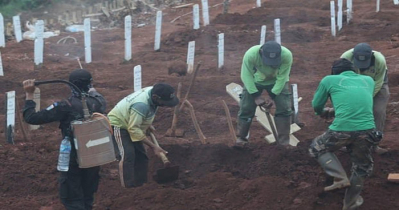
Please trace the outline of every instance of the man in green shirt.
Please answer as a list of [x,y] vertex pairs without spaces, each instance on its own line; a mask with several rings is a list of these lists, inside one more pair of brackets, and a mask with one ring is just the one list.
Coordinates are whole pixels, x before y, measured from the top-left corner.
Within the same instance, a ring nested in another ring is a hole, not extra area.
[[[241,70],[241,79],[244,84],[244,88],[240,98],[240,109],[238,113],[237,137],[236,145],[241,146],[248,143],[248,134],[257,106],[261,106],[266,104],[266,100],[261,95],[263,90],[266,90],[276,106],[275,118],[274,118],[278,135],[277,142],[282,145],[289,145],[289,138],[291,121],[290,119],[291,113],[291,98],[288,84],[291,67],[293,59],[291,51],[274,41],[269,41],[262,45],[257,45],[250,48],[244,55]],[[270,99],[268,103],[272,102]]]
[[[375,84],[373,95],[373,110],[376,127],[377,130],[383,132],[385,123],[386,115],[386,109],[388,102],[390,93],[389,92],[388,82],[387,67],[385,58],[381,52],[375,51],[366,43],[358,43],[354,48],[347,51],[341,55],[341,58],[345,58],[353,62],[355,67],[355,72],[359,74],[370,76],[374,80]],[[383,154],[387,152],[387,150],[377,146],[373,149],[379,154]]]
[[[378,144],[382,137],[381,132],[376,131],[373,115],[373,99],[374,81],[370,77],[362,75],[356,74],[354,66],[349,60],[341,58],[333,63],[332,71],[332,75],[324,77],[320,83],[313,98],[312,105],[317,115],[319,115],[324,118],[333,117],[331,110],[324,107],[329,98],[335,110],[335,118],[327,131],[313,140],[309,150],[310,154],[317,159],[319,163],[326,173],[334,178],[334,183],[330,186],[325,187],[324,190],[327,191],[348,187],[345,194],[343,210],[355,209],[363,203],[363,199],[360,195],[363,185],[364,179],[371,174],[373,167],[373,160],[370,152],[372,147]],[[345,146],[346,146],[351,158],[352,164],[352,173],[349,181],[347,175],[340,162],[333,152]]]
[[121,185],[126,188],[137,187],[147,182],[148,158],[144,144],[153,149],[154,153],[158,156],[162,153],[168,153],[158,146],[146,138],[146,132],[150,127],[155,117],[156,112],[158,108],[163,106],[170,107],[174,107],[179,103],[179,99],[174,94],[174,88],[167,84],[163,83],[158,83],[153,86],[147,87],[133,93],[127,96],[123,99],[109,112],[108,116],[114,132],[114,141],[117,157],[120,160],[119,165],[119,170]]

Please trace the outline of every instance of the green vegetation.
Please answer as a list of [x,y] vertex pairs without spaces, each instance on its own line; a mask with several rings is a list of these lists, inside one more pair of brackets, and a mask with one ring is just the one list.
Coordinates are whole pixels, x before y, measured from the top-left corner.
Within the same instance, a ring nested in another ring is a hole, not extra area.
[[26,10],[31,10],[37,8],[41,6],[45,6],[52,3],[60,1],[61,0],[1,0],[0,3],[0,12],[5,18],[9,18],[13,16],[18,14],[20,12]]

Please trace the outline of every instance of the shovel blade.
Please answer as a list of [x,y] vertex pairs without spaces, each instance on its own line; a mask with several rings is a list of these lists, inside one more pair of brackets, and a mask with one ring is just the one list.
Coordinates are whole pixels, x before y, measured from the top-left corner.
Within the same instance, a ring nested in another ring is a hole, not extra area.
[[153,178],[156,182],[160,184],[174,181],[178,179],[179,173],[179,166],[169,166],[171,167],[166,167],[162,169],[158,169],[153,177]]

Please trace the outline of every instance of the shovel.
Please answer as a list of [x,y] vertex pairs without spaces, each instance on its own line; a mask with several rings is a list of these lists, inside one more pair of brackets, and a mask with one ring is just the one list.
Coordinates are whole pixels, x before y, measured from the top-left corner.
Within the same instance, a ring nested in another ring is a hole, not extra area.
[[270,113],[270,108],[271,108],[273,104],[271,103],[268,104],[261,106],[258,107],[262,110],[261,111],[265,112],[267,118],[269,122],[270,127],[272,131],[274,137],[277,143],[278,138],[278,134],[275,127],[274,122],[272,120]]
[[[179,166],[172,166],[170,161],[168,159],[164,153],[161,153],[161,159],[164,165],[164,168],[160,169],[159,168],[153,176],[153,178],[156,182],[160,184],[174,181],[178,179],[179,173]],[[160,146],[159,145],[154,134],[151,132],[150,131],[150,136],[152,140],[156,146]]]

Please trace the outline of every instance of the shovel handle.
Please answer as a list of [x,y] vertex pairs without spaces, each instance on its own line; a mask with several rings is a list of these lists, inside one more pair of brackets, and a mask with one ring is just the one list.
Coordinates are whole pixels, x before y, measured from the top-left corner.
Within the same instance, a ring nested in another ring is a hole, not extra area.
[[[167,166],[171,164],[167,157],[166,156],[162,151],[160,154],[161,159],[165,166]],[[153,132],[149,132],[151,138],[155,145],[159,147],[159,145],[158,141],[157,141],[155,136]]]
[[267,118],[269,122],[270,127],[272,131],[272,133],[274,137],[276,142],[278,141],[278,134],[274,124],[270,115],[270,111],[268,107],[259,106],[261,110],[261,111],[265,112]]

